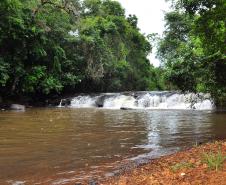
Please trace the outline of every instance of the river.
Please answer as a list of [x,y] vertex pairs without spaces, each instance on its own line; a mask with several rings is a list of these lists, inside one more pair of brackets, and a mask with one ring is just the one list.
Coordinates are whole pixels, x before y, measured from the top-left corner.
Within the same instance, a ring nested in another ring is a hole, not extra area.
[[23,112],[4,111],[0,112],[0,184],[72,184],[86,180],[101,178],[111,175],[129,164],[135,164],[180,150],[193,145],[215,139],[226,139],[226,113],[213,110],[174,110],[134,109],[128,110],[97,108],[75,108],[71,107],[51,108],[31,108]]

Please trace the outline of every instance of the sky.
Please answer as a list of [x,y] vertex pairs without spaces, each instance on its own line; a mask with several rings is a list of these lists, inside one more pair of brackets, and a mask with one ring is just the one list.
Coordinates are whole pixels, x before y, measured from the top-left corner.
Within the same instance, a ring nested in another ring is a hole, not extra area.
[[[138,18],[138,26],[140,29],[142,33],[148,34],[153,33],[157,33],[161,36],[164,30],[164,12],[169,11],[169,4],[164,1],[166,0],[115,0],[121,3],[123,7],[126,11],[126,15],[133,14],[135,14]],[[160,63],[158,59],[155,58],[155,48],[153,52],[149,57],[150,61],[154,66],[159,66]]]

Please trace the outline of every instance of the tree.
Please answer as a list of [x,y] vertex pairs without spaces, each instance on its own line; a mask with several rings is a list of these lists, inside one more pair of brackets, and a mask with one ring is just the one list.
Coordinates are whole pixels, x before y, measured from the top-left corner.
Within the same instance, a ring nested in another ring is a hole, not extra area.
[[226,97],[225,79],[226,79],[225,72],[226,68],[225,51],[226,51],[225,44],[225,27],[226,5],[224,1],[220,0],[206,0],[208,1],[200,0],[185,0],[181,1],[177,0],[173,1],[174,11],[167,13],[165,18],[166,22],[166,30],[163,37],[159,43],[158,55],[166,67],[166,74],[172,82],[176,86],[183,90],[210,92],[217,99],[220,97]]
[[75,92],[115,91],[130,90],[145,90],[157,87],[156,77],[153,66],[150,65],[147,56],[151,49],[151,45],[146,37],[140,33],[137,27],[137,18],[133,16],[126,17],[124,10],[118,2],[107,0],[87,0],[83,1],[75,0],[1,0],[0,6],[0,94],[6,96],[23,96],[40,98],[62,93]]
[[[1,48],[0,55],[5,64],[2,66],[9,66],[8,68],[7,75],[3,75],[4,79],[6,79],[5,85],[2,91],[8,91],[12,94],[29,93],[37,92],[47,94],[51,91],[61,91],[63,84],[61,81],[62,73],[61,61],[66,60],[66,55],[63,47],[65,38],[66,38],[71,27],[71,18],[67,11],[67,7],[60,7],[61,5],[53,3],[55,1],[41,1],[41,5],[36,1],[32,1],[32,3],[25,1],[15,0],[9,1],[3,0],[0,4],[2,14],[1,17],[1,35],[0,44]],[[8,74],[10,78],[6,78]]]

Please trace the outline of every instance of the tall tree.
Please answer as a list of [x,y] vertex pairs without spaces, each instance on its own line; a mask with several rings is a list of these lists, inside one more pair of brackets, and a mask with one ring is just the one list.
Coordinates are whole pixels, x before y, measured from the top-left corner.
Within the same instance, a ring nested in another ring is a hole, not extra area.
[[214,97],[225,97],[226,91],[225,85],[226,73],[224,72],[226,69],[225,50],[226,52],[225,43],[225,27],[226,5],[224,1],[220,0],[213,0],[209,1],[199,0],[185,0],[181,1],[177,0],[173,2],[174,11],[167,13],[165,17],[166,23],[166,30],[163,37],[160,42],[158,51],[159,57],[167,67],[166,74],[169,80],[171,80],[173,84],[183,90],[211,92]]

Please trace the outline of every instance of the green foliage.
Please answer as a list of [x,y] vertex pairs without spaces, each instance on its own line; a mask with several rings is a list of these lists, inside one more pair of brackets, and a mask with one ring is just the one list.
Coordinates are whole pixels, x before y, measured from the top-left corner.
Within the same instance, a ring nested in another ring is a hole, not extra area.
[[[131,23],[131,18],[126,19],[122,8],[119,3],[112,1],[100,1],[88,0],[84,2],[88,9],[83,13],[84,17],[80,21],[78,28],[83,44],[83,52],[86,57],[84,58],[87,66],[85,70],[86,76],[86,80],[92,81],[93,86],[102,91],[142,90],[148,89],[149,84],[152,80],[150,71],[151,67],[148,60],[146,58],[150,50],[150,45],[146,38],[140,33],[135,24]],[[136,19],[135,15],[132,19]]]
[[212,152],[206,153],[204,153],[202,158],[203,160],[203,162],[207,164],[209,169],[212,169],[217,171],[221,169],[223,166],[224,161],[226,160],[226,156],[223,156],[222,152],[220,151],[219,150],[216,154]]
[[194,168],[194,164],[189,162],[179,162],[181,163],[177,163],[171,166],[171,170],[174,172],[176,172],[180,170],[185,169]]
[[37,89],[34,88],[38,88],[41,86],[39,86],[40,84],[43,80],[45,76],[46,72],[46,67],[42,66],[36,66],[31,69],[30,73],[28,73],[24,79],[23,86],[23,90],[26,92],[33,92]]
[[165,15],[166,27],[163,38],[158,41],[158,56],[162,62],[162,67],[154,68],[146,58],[153,47],[149,44],[154,42],[156,36],[152,34],[147,38],[141,34],[137,26],[137,19],[136,15],[125,16],[125,11],[118,2],[109,0],[64,0],[60,1],[52,0],[45,1],[25,0],[1,0],[0,6],[0,95],[25,95],[29,96],[55,94],[71,91],[85,92],[90,91],[109,91],[178,89],[185,91],[211,92],[214,97],[221,101],[226,98],[226,90],[225,29],[226,5],[223,0],[183,0],[174,0],[174,10]]
[[225,42],[225,28],[226,6],[225,2],[221,0],[211,0],[206,1],[202,0],[186,0],[182,1],[178,0],[172,1],[173,3],[174,10],[165,15],[166,27],[163,38],[159,40],[158,49],[158,56],[167,72],[165,74],[167,80],[171,82],[175,86],[181,90],[188,91],[210,92],[216,100],[225,97],[226,91],[225,85],[226,73],[225,74],[226,66],[225,53],[226,49]]
[[9,64],[4,62],[2,58],[0,58],[0,86],[5,86],[7,81],[9,78],[9,73],[8,75],[9,68]]
[[40,2],[34,1],[30,2],[26,1],[15,0],[13,1],[0,1],[1,13],[1,21],[0,26],[1,30],[0,43],[1,48],[0,52],[0,56],[4,62],[2,69],[6,69],[6,66],[10,66],[9,70],[1,75],[4,80],[4,87],[2,91],[9,92],[13,95],[16,94],[30,93],[49,94],[51,91],[58,92],[63,88],[61,79],[64,69],[61,65],[67,58],[64,48],[66,45],[65,39],[72,26],[73,21],[71,16],[68,12],[67,7],[63,8],[58,2],[52,1]]
[[56,94],[71,91],[107,91],[140,90],[157,89],[160,87],[157,75],[153,66],[150,65],[147,56],[151,49],[150,43],[145,36],[140,33],[137,27],[137,20],[136,16],[130,16],[126,18],[124,10],[118,2],[109,0],[87,0],[83,1],[75,0],[64,0],[60,1],[52,0],[43,1],[27,0],[1,0],[0,4],[0,91],[1,95],[11,95],[15,96],[20,95],[34,96],[38,95],[43,96],[50,94]]
[[196,65],[199,63],[199,59],[202,54],[197,43],[191,41],[189,37],[189,33],[192,28],[192,22],[189,17],[176,11],[166,14],[165,20],[166,18],[166,30],[164,34],[164,38],[159,42],[158,51],[158,55],[162,62],[163,62],[166,69],[165,75],[165,79],[173,84],[178,88],[184,91],[195,91],[197,82],[196,81],[196,77],[199,71]]

